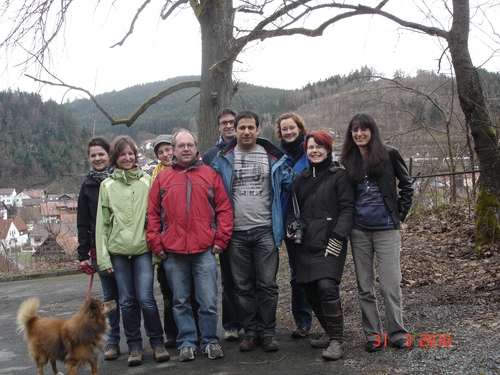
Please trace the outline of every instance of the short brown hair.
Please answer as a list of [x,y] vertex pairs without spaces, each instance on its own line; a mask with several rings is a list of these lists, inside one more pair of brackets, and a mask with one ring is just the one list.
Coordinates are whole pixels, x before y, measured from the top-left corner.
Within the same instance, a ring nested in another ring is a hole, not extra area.
[[303,118],[299,115],[295,113],[291,112],[290,113],[286,113],[281,115],[276,121],[276,124],[275,133],[278,140],[282,140],[281,127],[281,122],[286,119],[291,118],[297,125],[299,129],[299,134],[301,134],[305,136],[307,133],[307,127],[305,122]]
[[126,135],[120,135],[115,138],[111,144],[110,165],[117,167],[116,161],[119,155],[127,145],[130,146],[135,155],[136,163],[138,162],[138,152],[137,147],[135,143],[131,137]]
[[108,155],[110,154],[110,150],[111,146],[110,143],[105,137],[101,136],[97,136],[97,137],[92,138],[86,142],[85,146],[85,150],[89,156],[90,151],[90,147],[100,146],[101,147],[105,150]]

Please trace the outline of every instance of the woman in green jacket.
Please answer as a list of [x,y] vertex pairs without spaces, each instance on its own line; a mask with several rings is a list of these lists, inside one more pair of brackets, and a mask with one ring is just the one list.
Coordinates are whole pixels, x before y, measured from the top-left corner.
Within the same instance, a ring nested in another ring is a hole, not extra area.
[[153,265],[154,259],[146,243],[145,232],[148,195],[152,181],[150,176],[140,170],[137,165],[138,151],[132,139],[127,136],[119,136],[112,142],[110,163],[115,169],[113,174],[101,183],[96,226],[96,236],[98,263],[100,269],[114,274],[119,290],[122,319],[129,352],[128,366],[142,365],[141,310],[144,321],[145,329],[157,363],[169,360],[169,355],[164,346],[163,331],[159,313],[153,291],[154,270]]

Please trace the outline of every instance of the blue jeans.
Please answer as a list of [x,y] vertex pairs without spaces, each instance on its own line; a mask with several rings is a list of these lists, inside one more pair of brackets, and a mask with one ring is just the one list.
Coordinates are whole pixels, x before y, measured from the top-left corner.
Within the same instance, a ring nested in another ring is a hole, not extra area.
[[272,229],[267,227],[260,227],[245,231],[234,231],[227,250],[229,254],[230,263],[233,276],[238,304],[238,312],[240,324],[244,329],[246,336],[266,337],[275,335],[276,319],[276,312],[278,297],[278,286],[276,280],[279,258],[279,254],[275,245]]
[[136,350],[142,349],[141,325],[141,311],[144,318],[144,325],[146,333],[149,338],[150,346],[154,349],[164,345],[162,325],[153,290],[154,268],[152,264],[152,254],[150,252],[132,257],[111,254],[111,259],[119,292],[123,325],[128,347],[130,352]]
[[217,343],[219,339],[217,328],[218,319],[217,304],[217,268],[215,256],[209,249],[201,253],[188,254],[168,253],[168,258],[162,262],[173,293],[173,311],[178,330],[177,342],[179,349],[186,347],[196,347],[198,338],[197,330],[191,304],[191,298],[192,280],[194,280],[195,298],[199,305],[198,314],[198,325],[202,339],[200,345],[203,350],[209,343]]
[[118,345],[120,341],[120,311],[119,296],[119,292],[115,277],[113,275],[107,276],[103,275],[99,275],[101,285],[103,293],[103,298],[104,302],[115,301],[117,305],[116,309],[108,315],[108,319],[110,327],[110,331],[108,335],[108,339],[107,344],[114,344]]
[[[164,309],[163,326],[165,334],[167,339],[176,338],[178,334],[178,331],[173,312],[173,293],[168,282],[164,267],[161,263],[157,269],[157,278],[163,298]],[[191,293],[191,301],[195,322],[198,328],[198,319],[197,312],[199,307],[196,301],[194,293],[194,286]]]
[[240,330],[240,326],[237,311],[237,303],[234,285],[234,282],[231,270],[228,251],[227,250],[220,254],[219,253],[219,258],[222,290],[222,325],[225,331],[234,330]]
[[290,279],[291,289],[292,311],[296,326],[303,326],[309,329],[312,323],[312,311],[307,300],[306,294],[302,285],[296,282],[297,257],[296,256],[296,246],[293,240],[285,238],[285,243],[288,255],[290,270],[291,274]]

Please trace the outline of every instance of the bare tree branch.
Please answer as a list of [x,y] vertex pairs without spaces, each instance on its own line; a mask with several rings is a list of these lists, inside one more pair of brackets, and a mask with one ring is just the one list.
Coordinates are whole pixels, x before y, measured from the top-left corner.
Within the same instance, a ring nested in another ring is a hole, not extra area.
[[173,12],[176,9],[182,5],[188,3],[189,0],[179,0],[171,6],[168,10],[166,10],[167,6],[172,2],[167,0],[162,9],[160,13],[160,17],[164,20],[166,20]]
[[[37,55],[37,59],[43,61],[47,54],[52,43],[65,23],[68,10],[73,0],[49,0],[41,2],[25,0],[20,8],[16,12],[16,16],[14,20],[12,29],[0,43],[0,48],[16,47],[25,45],[24,40],[29,40],[31,33],[31,48],[24,48],[31,51],[30,56],[19,65],[26,65],[33,61],[33,57]],[[8,2],[3,5],[2,14],[6,14],[10,7],[15,4]]]
[[146,102],[142,103],[140,107],[134,112],[130,118],[126,119],[115,120],[99,103],[95,97],[87,90],[83,88],[67,84],[56,78],[60,82],[58,83],[39,79],[30,75],[26,74],[26,76],[38,82],[50,85],[52,86],[63,87],[74,90],[84,92],[93,101],[96,106],[106,117],[109,120],[111,125],[117,125],[124,124],[128,127],[132,126],[139,117],[152,105],[158,102],[167,96],[175,92],[188,88],[200,88],[200,81],[187,81],[171,86],[148,99]]
[[117,46],[122,46],[126,40],[133,32],[135,25],[135,24],[141,13],[145,8],[151,1],[152,0],[145,0],[145,1],[142,5],[137,11],[130,25],[129,31],[127,33],[121,41],[111,46],[111,48],[113,48]]
[[437,28],[403,20],[389,13],[385,12],[381,9],[388,1],[383,1],[375,8],[369,7],[362,5],[339,4],[335,3],[318,5],[309,7],[291,21],[288,25],[294,23],[308,14],[321,9],[345,9],[349,11],[337,15],[325,21],[315,29],[299,28],[280,28],[272,30],[265,30],[264,28],[286,14],[302,5],[305,5],[309,0],[295,2],[283,7],[273,14],[262,21],[247,35],[239,39],[239,43],[241,48],[249,42],[256,40],[262,40],[273,37],[297,35],[302,35],[310,37],[321,36],[327,27],[341,20],[355,16],[364,15],[378,15],[389,19],[404,27],[423,32],[430,35],[437,36],[448,39],[448,32],[442,29]]

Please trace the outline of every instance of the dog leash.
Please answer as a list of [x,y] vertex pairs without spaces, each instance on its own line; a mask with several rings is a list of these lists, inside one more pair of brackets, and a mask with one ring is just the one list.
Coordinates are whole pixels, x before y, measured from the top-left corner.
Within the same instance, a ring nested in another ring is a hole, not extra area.
[[94,273],[92,274],[91,274],[88,290],[86,298],[86,300],[89,300],[90,298],[92,288],[93,284],[94,277]]
[[89,300],[90,298],[91,292],[93,285],[94,275],[96,271],[94,267],[92,265],[84,264],[83,265],[79,265],[78,268],[79,269],[86,274],[91,276],[90,279],[87,295],[86,300]]

